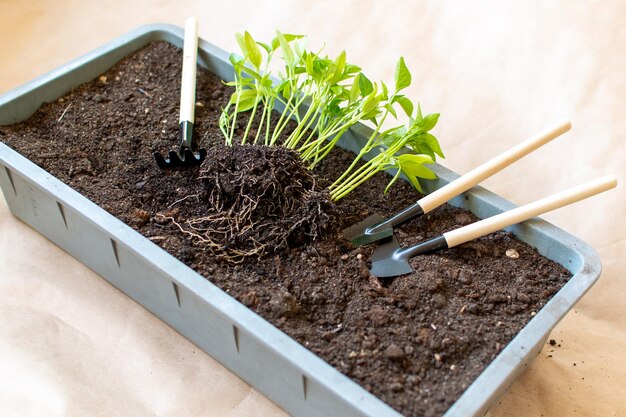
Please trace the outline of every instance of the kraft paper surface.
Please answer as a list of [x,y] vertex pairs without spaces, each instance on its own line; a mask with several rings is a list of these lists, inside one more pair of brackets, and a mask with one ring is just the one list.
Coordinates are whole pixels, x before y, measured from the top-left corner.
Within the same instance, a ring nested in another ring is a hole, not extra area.
[[[424,111],[442,113],[436,133],[448,158],[441,163],[459,173],[465,172],[560,119],[569,118],[574,125],[572,131],[483,183],[486,187],[519,205],[606,174],[615,174],[622,183],[613,191],[542,217],[587,242],[599,252],[604,267],[600,280],[553,331],[552,336],[562,347],[546,347],[529,368],[492,407],[489,416],[626,416],[626,280],[622,279],[626,265],[626,192],[626,122],[626,3],[617,1],[535,1],[423,2],[407,1],[215,1],[211,2],[158,0],[87,2],[74,0],[18,2],[0,0],[0,93],[4,93],[143,24],[163,22],[182,26],[187,16],[196,15],[201,37],[227,50],[236,50],[233,33],[248,30],[259,39],[269,39],[275,31],[309,34],[310,45],[325,45],[332,56],[346,49],[349,60],[362,66],[372,79],[392,81],[396,59],[403,55],[414,76],[408,95],[419,99]],[[283,416],[285,412],[129,298],[10,214],[0,193],[0,416]]]

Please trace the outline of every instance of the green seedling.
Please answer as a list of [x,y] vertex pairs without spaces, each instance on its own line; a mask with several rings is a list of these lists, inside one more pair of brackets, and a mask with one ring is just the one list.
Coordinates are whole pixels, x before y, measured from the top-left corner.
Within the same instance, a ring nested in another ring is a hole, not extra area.
[[[319,52],[304,49],[303,35],[283,34],[279,31],[270,43],[257,42],[249,33],[235,35],[243,56],[231,54],[230,59],[234,69],[234,81],[225,83],[235,89],[220,118],[220,128],[224,134],[227,145],[233,145],[238,113],[250,112],[241,141],[242,145],[249,142],[269,146],[281,145],[299,152],[301,158],[312,169],[328,155],[345,132],[358,122],[370,122],[375,128],[368,140],[347,170],[330,187],[331,200],[338,201],[381,170],[397,169],[396,174],[385,191],[404,173],[411,183],[421,191],[418,178],[435,178],[435,174],[423,165],[435,162],[436,155],[444,157],[436,137],[429,133],[437,122],[439,114],[422,115],[419,104],[415,110],[412,101],[400,92],[411,85],[411,75],[402,57],[396,65],[394,88],[391,92],[383,82],[377,83],[370,81],[359,67],[347,62],[345,50],[333,59]],[[400,109],[410,118],[408,124],[380,130],[390,114],[396,120]],[[269,66],[280,50],[282,71],[277,82],[273,82]],[[279,105],[283,109],[276,123],[271,122],[271,112]],[[287,137],[283,134],[290,120],[297,122],[295,128]],[[378,149],[378,154],[358,167],[365,156]],[[409,148],[413,153],[398,156],[398,151]],[[258,120],[258,127],[253,135],[252,124]]]

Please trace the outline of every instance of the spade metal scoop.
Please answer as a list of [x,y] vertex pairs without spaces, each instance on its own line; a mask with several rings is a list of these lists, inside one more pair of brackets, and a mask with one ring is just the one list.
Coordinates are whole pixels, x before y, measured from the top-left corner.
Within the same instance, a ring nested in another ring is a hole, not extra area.
[[439,189],[419,200],[414,204],[388,219],[378,214],[373,215],[358,223],[343,230],[343,236],[355,246],[362,246],[388,237],[393,234],[393,228],[398,226],[416,216],[428,213],[454,197],[476,185],[485,179],[500,171],[525,156],[571,129],[571,123],[566,120],[559,122],[519,144],[507,151],[495,157]]
[[411,273],[412,269],[409,263],[410,259],[418,255],[429,253],[437,250],[448,249],[533,217],[579,201],[610,189],[618,185],[615,176],[606,176],[569,189],[545,198],[460,228],[444,233],[440,236],[407,248],[401,248],[397,239],[393,234],[390,241],[379,246],[373,253],[371,257],[371,273],[378,277],[393,277]]
[[206,156],[206,149],[200,149],[196,152],[193,151],[193,132],[195,101],[197,54],[198,43],[197,32],[197,22],[195,18],[191,17],[186,20],[184,37],[183,58],[179,126],[179,147],[178,151],[171,150],[166,159],[160,152],[155,152],[154,155],[157,165],[162,169],[183,166],[191,166],[200,165]]

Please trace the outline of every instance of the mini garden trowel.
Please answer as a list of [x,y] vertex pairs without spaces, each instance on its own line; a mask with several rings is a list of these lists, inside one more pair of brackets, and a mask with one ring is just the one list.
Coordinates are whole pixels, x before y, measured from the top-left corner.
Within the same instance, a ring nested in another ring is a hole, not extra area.
[[193,151],[193,132],[195,101],[197,54],[198,43],[197,32],[197,22],[195,18],[191,17],[186,20],[184,37],[183,58],[179,126],[179,147],[178,151],[171,150],[166,158],[159,152],[153,153],[158,166],[162,169],[181,166],[189,166],[200,165],[206,156],[206,149],[200,149],[196,152]]
[[392,236],[394,227],[398,226],[416,216],[428,213],[454,197],[476,185],[485,179],[496,173],[571,129],[571,123],[567,121],[561,121],[481,165],[471,171],[421,199],[414,204],[388,219],[378,214],[375,214],[356,224],[351,226],[343,231],[343,236],[355,246],[362,246]]
[[451,248],[514,224],[519,223],[538,215],[573,203],[613,188],[618,184],[615,176],[607,176],[583,184],[542,199],[460,228],[444,233],[440,236],[407,248],[401,248],[397,239],[393,234],[391,240],[379,246],[372,254],[370,272],[380,278],[404,275],[413,272],[408,260],[416,256],[439,250]]

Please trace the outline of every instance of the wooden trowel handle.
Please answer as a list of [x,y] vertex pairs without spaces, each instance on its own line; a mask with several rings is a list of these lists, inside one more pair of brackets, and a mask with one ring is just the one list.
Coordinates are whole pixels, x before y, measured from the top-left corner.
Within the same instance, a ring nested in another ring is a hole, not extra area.
[[446,202],[508,166],[571,129],[571,124],[568,120],[563,120],[544,130],[526,140],[507,151],[497,156],[471,171],[421,199],[417,203],[422,209],[424,213],[428,213]]
[[184,122],[194,122],[196,82],[197,52],[198,45],[197,26],[197,21],[195,17],[189,17],[185,23],[182,75],[181,88],[180,110],[179,123]]
[[509,226],[521,222],[538,215],[573,203],[613,188],[617,185],[617,179],[613,176],[606,176],[569,189],[526,205],[511,210],[443,234],[449,248],[453,247]]

